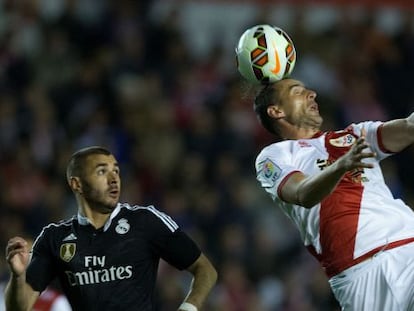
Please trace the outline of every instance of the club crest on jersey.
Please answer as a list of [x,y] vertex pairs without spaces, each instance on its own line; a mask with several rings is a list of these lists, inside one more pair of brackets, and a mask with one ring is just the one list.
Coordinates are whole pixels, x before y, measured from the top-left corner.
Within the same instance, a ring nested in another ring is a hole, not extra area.
[[127,220],[128,219],[122,218],[118,220],[118,224],[115,229],[115,231],[119,234],[125,234],[130,230],[130,226]]
[[60,257],[63,261],[68,262],[73,258],[76,252],[76,244],[74,243],[65,243],[61,245],[60,250]]
[[353,145],[356,140],[356,139],[353,135],[349,134],[348,134],[335,138],[330,139],[329,142],[332,146],[339,147],[348,147],[352,145]]
[[272,160],[268,159],[265,160],[259,164],[260,170],[259,168],[259,173],[258,177],[260,181],[264,182],[270,186],[273,186],[279,177],[281,173],[281,168],[275,164]]

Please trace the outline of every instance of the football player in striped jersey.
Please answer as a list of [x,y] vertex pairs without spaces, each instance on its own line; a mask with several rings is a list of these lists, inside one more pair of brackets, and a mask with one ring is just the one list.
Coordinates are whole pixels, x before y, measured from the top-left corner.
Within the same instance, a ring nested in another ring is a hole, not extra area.
[[302,82],[294,79],[285,79],[263,87],[255,99],[254,108],[260,122],[268,131],[279,136],[281,140],[263,148],[256,158],[255,166],[259,183],[298,228],[303,243],[319,261],[326,272],[332,289],[343,310],[414,310],[414,211],[401,200],[395,198],[385,183],[380,165],[380,161],[400,151],[414,143],[414,113],[405,118],[385,122],[369,121],[351,124],[344,129],[333,131],[321,131],[322,119],[316,99],[316,92],[307,88]]

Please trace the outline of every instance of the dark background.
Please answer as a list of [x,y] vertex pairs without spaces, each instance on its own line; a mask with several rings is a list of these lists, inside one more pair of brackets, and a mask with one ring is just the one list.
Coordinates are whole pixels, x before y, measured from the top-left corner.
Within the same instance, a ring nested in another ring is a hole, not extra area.
[[[238,38],[245,29],[257,23],[270,23],[285,29],[294,41],[298,57],[293,76],[316,90],[325,128],[339,129],[352,122],[406,117],[413,109],[414,90],[412,80],[414,57],[413,5],[406,1],[304,1],[184,1],[32,0],[4,1],[0,2],[0,250],[0,277],[5,282],[8,277],[4,256],[5,245],[9,237],[19,234],[35,237],[45,224],[76,214],[76,206],[65,180],[66,164],[72,152],[87,145],[104,145],[112,150],[120,162],[123,181],[122,201],[143,205],[153,204],[173,217],[201,246],[219,270],[220,278],[204,310],[249,311],[313,311],[338,310],[324,274],[316,261],[306,252],[293,225],[274,206],[255,179],[254,160],[259,150],[273,139],[258,124],[252,110],[252,97],[255,91],[236,71],[234,51]],[[414,207],[413,184],[413,147],[383,162],[385,177],[394,194]],[[188,286],[189,276],[162,264],[159,276],[159,302],[163,311],[176,310]]]

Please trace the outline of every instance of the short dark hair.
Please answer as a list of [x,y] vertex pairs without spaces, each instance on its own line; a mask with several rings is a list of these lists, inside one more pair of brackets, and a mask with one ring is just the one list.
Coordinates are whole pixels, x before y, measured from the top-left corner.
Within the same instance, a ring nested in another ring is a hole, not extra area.
[[267,108],[271,105],[275,103],[275,90],[272,84],[266,84],[259,92],[255,98],[253,107],[257,117],[259,121],[266,130],[273,134],[278,134],[276,130],[274,125],[274,121],[267,112]]
[[99,146],[92,146],[83,148],[73,153],[69,161],[66,172],[67,181],[69,182],[71,177],[76,176],[81,177],[85,166],[86,160],[90,155],[98,155],[96,154],[110,155],[112,154],[109,150],[103,147]]

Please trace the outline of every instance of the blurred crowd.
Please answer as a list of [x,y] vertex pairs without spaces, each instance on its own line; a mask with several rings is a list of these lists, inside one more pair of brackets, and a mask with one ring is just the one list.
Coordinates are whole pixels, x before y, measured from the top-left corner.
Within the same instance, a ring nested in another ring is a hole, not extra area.
[[[7,239],[17,234],[35,238],[45,224],[61,220],[76,213],[76,206],[65,180],[66,164],[72,152],[87,145],[103,145],[111,149],[121,163],[122,201],[140,205],[154,205],[174,218],[182,228],[198,241],[219,271],[219,280],[204,310],[212,311],[313,311],[338,310],[323,271],[301,244],[298,233],[255,181],[254,160],[259,150],[274,139],[260,127],[252,110],[252,99],[256,90],[240,78],[235,68],[234,55],[225,50],[218,39],[207,56],[200,58],[193,55],[180,25],[180,6],[186,2],[176,1],[168,15],[160,21],[149,17],[154,1],[1,0],[0,9],[0,281],[7,281],[8,274],[3,252]],[[354,21],[345,9],[333,27],[314,33],[303,24],[306,6],[297,8],[293,23],[279,26],[286,29],[294,41],[299,56],[293,76],[316,90],[325,128],[337,129],[360,120],[385,120],[407,116],[413,110],[414,92],[412,77],[414,70],[414,15],[407,11],[401,12],[401,27],[392,33],[376,27],[375,16],[368,9],[363,19]],[[394,194],[413,206],[414,148],[383,161],[385,177]],[[164,264],[160,266],[158,299],[160,311],[176,310],[182,299],[188,277]],[[245,21],[245,27],[258,23],[274,23],[264,11],[252,20]]]

